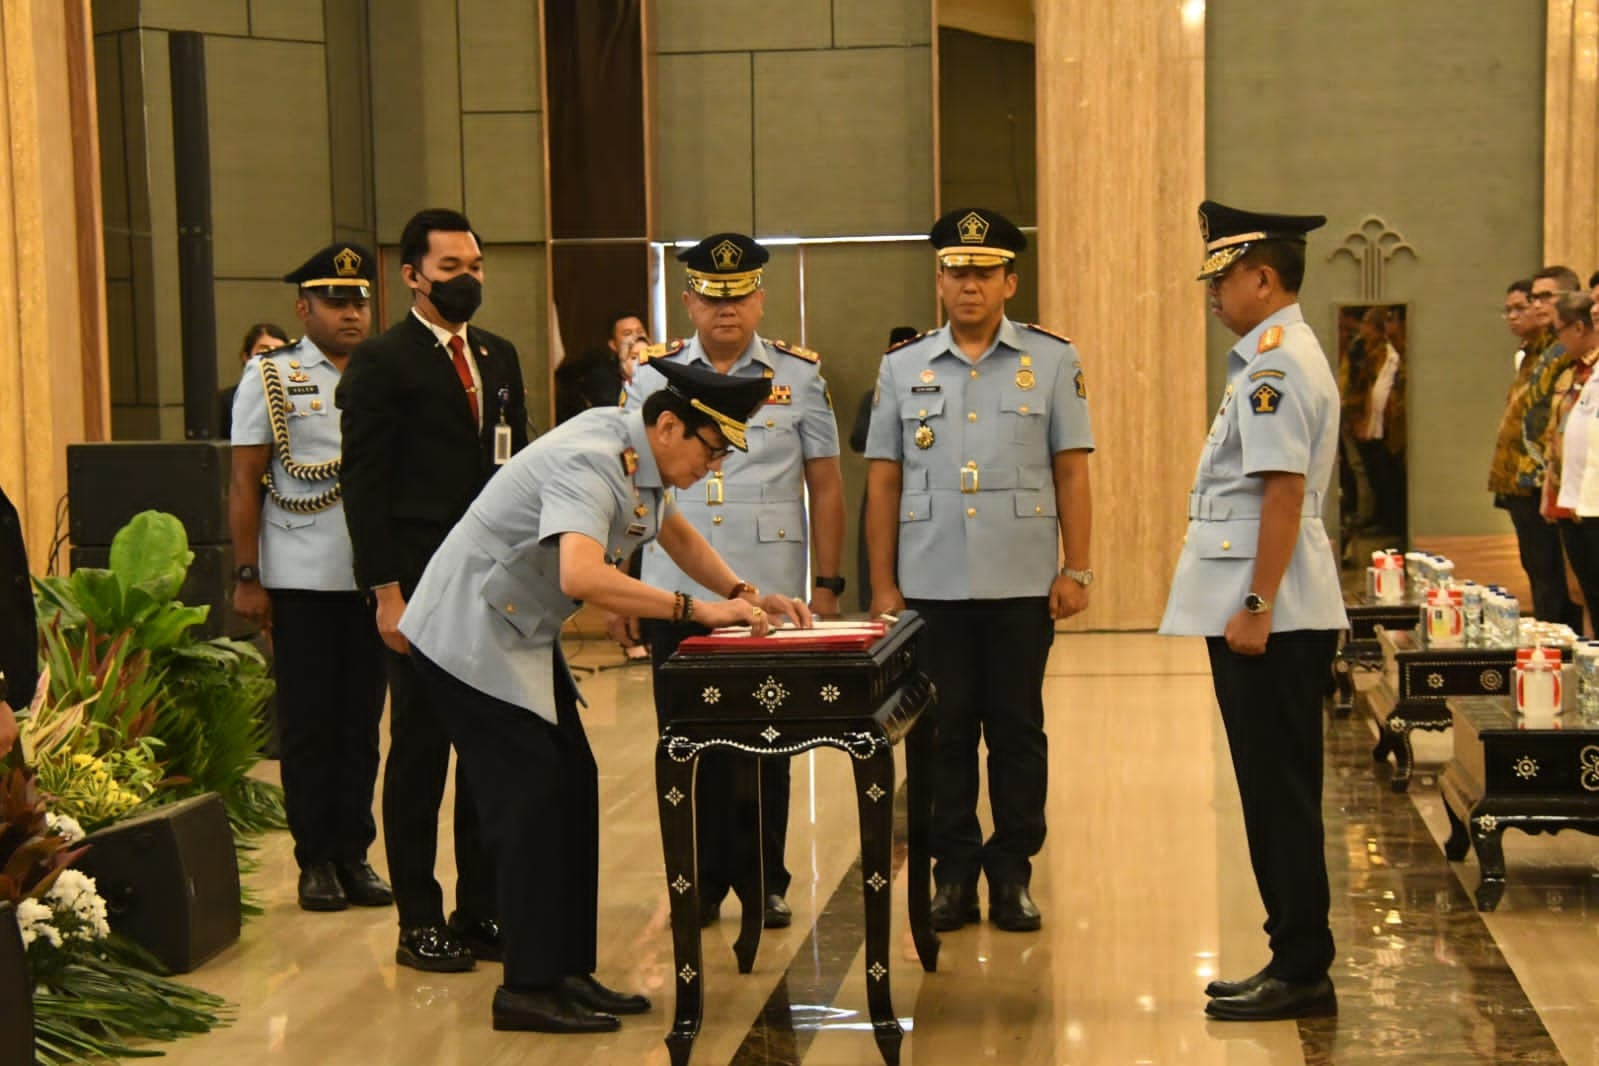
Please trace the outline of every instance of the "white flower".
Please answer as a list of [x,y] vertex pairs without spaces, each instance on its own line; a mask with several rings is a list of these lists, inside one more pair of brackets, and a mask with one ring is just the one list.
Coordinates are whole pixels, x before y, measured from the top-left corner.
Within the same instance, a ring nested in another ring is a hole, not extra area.
[[99,896],[94,879],[72,869],[63,870],[47,895],[47,899],[72,939],[91,941],[109,936],[109,931],[105,901]]
[[53,946],[59,948],[62,943],[62,934],[52,923],[55,916],[51,908],[45,904],[33,899],[24,899],[17,905],[16,916],[20,930],[22,942],[25,948],[31,945],[36,939],[43,938]]
[[46,813],[46,820],[49,830],[61,837],[69,844],[73,844],[84,839],[86,834],[78,821],[70,815],[60,815],[53,813]]

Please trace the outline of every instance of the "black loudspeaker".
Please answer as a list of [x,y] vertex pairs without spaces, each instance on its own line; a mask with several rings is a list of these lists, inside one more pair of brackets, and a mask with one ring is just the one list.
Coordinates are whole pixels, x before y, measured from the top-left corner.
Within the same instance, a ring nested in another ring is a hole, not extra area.
[[71,542],[78,546],[109,546],[114,536],[135,515],[148,509],[171,513],[183,523],[191,545],[229,543],[231,539],[227,519],[227,496],[231,472],[229,446],[226,442],[197,440],[181,442],[104,442],[67,445],[67,463]]
[[241,927],[240,879],[233,836],[221,798],[213,792],[159,808],[93,833],[84,841],[91,847],[74,865],[96,880],[97,890],[106,901],[110,925],[115,932],[139,944],[177,974],[189,972],[237,941]]
[[0,902],[0,1066],[35,1066],[33,1031],[32,990],[28,966],[13,909],[9,902]]
[[[231,606],[234,583],[234,565],[231,545],[191,545],[190,550],[195,554],[187,575],[177,595],[178,600],[188,606],[210,606],[211,610],[203,627],[199,627],[206,638],[224,635],[247,639],[257,628],[232,612]],[[93,546],[85,547],[74,545],[70,553],[70,568],[108,568],[110,563],[110,547]]]

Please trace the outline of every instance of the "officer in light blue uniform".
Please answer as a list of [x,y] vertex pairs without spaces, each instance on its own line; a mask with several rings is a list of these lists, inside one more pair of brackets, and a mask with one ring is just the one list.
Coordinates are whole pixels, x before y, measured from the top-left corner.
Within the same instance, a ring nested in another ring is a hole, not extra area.
[[1235,769],[1255,877],[1266,911],[1272,961],[1249,979],[1211,981],[1207,1014],[1222,1020],[1262,1020],[1333,1014],[1337,1001],[1327,973],[1333,957],[1322,817],[1322,696],[1339,634],[1347,625],[1336,562],[1321,515],[1338,450],[1339,394],[1327,359],[1298,307],[1298,292],[1304,275],[1306,234],[1324,224],[1325,217],[1251,213],[1206,200],[1199,209],[1207,257],[1199,277],[1207,282],[1212,312],[1240,339],[1228,353],[1227,388],[1204,447],[1188,505],[1189,524],[1160,632],[1206,636],[1214,685]]
[[[1093,446],[1083,366],[1071,342],[1039,327],[1018,325],[1004,315],[1005,301],[1016,292],[1015,258],[1026,238],[1007,218],[986,209],[958,209],[937,220],[929,235],[938,255],[938,289],[949,320],[944,327],[891,349],[882,360],[865,454],[869,461],[867,530],[875,612],[914,607],[926,621],[921,650],[924,668],[938,688],[932,853],[938,890],[932,905],[933,928],[951,931],[979,918],[978,874],[988,878],[991,921],[1008,932],[1037,930],[1042,917],[1030,894],[1031,857],[1042,848],[1046,830],[1047,750],[1041,689],[1056,620],[1084,609],[1093,575],[1088,561],[1091,506],[1087,457]],[[994,832],[985,842],[977,813],[979,739],[986,743]]]
[[[771,396],[749,423],[749,450],[729,457],[723,469],[676,499],[683,516],[757,589],[804,598],[811,546],[815,548],[816,576],[811,606],[818,615],[837,616],[845,582],[841,570],[845,518],[838,427],[816,352],[760,337],[756,331],[764,309],[763,268],[769,252],[745,234],[717,233],[678,255],[688,274],[684,302],[697,331],[691,339],[648,349],[623,398],[623,408],[635,408],[665,382],[658,368],[666,364],[701,367],[742,379],[769,380]],[[715,753],[699,767],[700,829],[701,901],[708,922],[734,879],[735,867],[731,759],[726,753]],[[790,791],[788,762],[762,761],[765,920],[768,927],[787,927],[792,917],[784,897],[791,877],[783,862]],[[697,596],[724,596],[729,590],[696,587],[656,544],[645,550],[641,578],[658,588],[687,588]],[[695,628],[654,621],[642,632],[657,669]],[[666,708],[656,706],[664,724]]]
[[682,518],[668,490],[687,490],[745,443],[745,420],[767,396],[768,382],[672,366],[663,369],[668,385],[635,411],[599,407],[581,413],[520,451],[496,474],[432,557],[399,622],[416,666],[472,782],[487,843],[497,862],[505,978],[493,1001],[494,1028],[566,1033],[615,1030],[616,1016],[649,1010],[646,998],[613,991],[595,981],[599,825],[596,765],[577,712],[579,697],[559,645],[561,626],[584,602],[621,614],[715,625],[751,624],[759,636],[773,615],[784,614],[807,626],[811,616],[801,602],[774,594],[759,602],[746,586],[737,597],[706,597],[649,587],[615,568],[635,547],[658,540],[698,585],[731,589],[746,584]]
[[300,869],[298,900],[304,910],[340,910],[349,905],[386,906],[393,893],[365,861],[376,831],[370,807],[379,760],[379,725],[386,687],[380,642],[354,578],[352,550],[340,492],[340,421],[333,396],[350,351],[369,335],[372,253],[357,244],[328,245],[284,279],[299,286],[296,310],[306,334],[296,343],[260,355],[247,362],[233,400],[230,521],[236,564],[235,607],[243,616],[273,631],[285,807]]

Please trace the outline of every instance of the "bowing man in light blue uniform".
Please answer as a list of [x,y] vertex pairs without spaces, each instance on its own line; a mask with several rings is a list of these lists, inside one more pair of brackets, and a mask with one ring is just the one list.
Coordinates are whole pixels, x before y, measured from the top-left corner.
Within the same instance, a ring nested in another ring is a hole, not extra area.
[[1339,634],[1347,625],[1336,562],[1320,515],[1338,453],[1339,395],[1329,364],[1298,305],[1307,233],[1325,224],[1322,216],[1271,215],[1242,211],[1206,200],[1199,212],[1208,255],[1199,278],[1207,282],[1212,313],[1240,339],[1228,353],[1227,387],[1202,453],[1188,507],[1189,524],[1160,632],[1206,636],[1216,694],[1234,763],[1254,873],[1266,910],[1272,960],[1258,973],[1244,980],[1210,982],[1206,1014],[1222,1020],[1265,1020],[1335,1013],[1337,1000],[1327,972],[1334,956],[1322,817],[1322,696]]
[[[645,997],[614,992],[595,981],[598,854],[597,769],[576,709],[580,699],[558,643],[563,622],[585,602],[626,616],[690,621],[708,626],[749,624],[762,635],[772,614],[811,624],[804,603],[775,593],[761,600],[678,512],[668,490],[687,490],[745,444],[745,419],[768,395],[766,379],[735,379],[683,366],[666,370],[668,385],[634,412],[611,408],[586,410],[516,454],[494,477],[433,555],[399,623],[420,673],[474,788],[488,847],[496,857],[504,952],[504,981],[494,998],[494,1027],[559,1033],[615,1030],[618,1015],[648,1011]],[[729,599],[651,588],[615,568],[640,544],[657,541],[699,586],[742,590]]]
[[[1008,932],[1040,929],[1043,918],[1030,893],[1031,859],[1044,845],[1048,763],[1042,686],[1056,621],[1080,612],[1088,604],[1091,501],[1088,455],[1094,449],[1083,369],[1072,343],[1037,326],[1020,326],[1005,316],[1005,303],[1016,291],[1015,257],[1027,240],[1012,222],[987,209],[956,209],[939,219],[928,234],[937,254],[937,284],[949,324],[892,350],[882,359],[868,436],[868,539],[875,613],[912,607],[925,619],[921,659],[938,690],[932,843],[937,891],[932,906],[932,927],[949,932],[979,918],[978,875],[988,881],[991,922]],[[978,815],[980,742],[987,745],[993,834],[985,841]]]
[[234,396],[229,514],[236,563],[235,610],[272,633],[286,813],[300,870],[297,901],[306,911],[342,910],[350,904],[384,906],[392,903],[392,892],[365,860],[376,833],[371,803],[379,762],[379,726],[386,687],[381,645],[354,577],[352,549],[340,489],[341,433],[333,395],[351,351],[369,335],[372,254],[360,245],[334,244],[321,250],[284,279],[298,286],[297,312],[305,334],[297,343],[259,355],[247,363]]
[[[648,349],[623,397],[624,408],[635,408],[666,382],[659,368],[667,365],[700,367],[742,380],[769,380],[772,389],[766,404],[749,420],[749,451],[730,456],[723,470],[713,472],[703,486],[677,494],[677,505],[686,520],[757,589],[805,598],[811,546],[817,563],[811,609],[821,617],[837,616],[845,581],[841,569],[845,523],[839,435],[830,396],[815,352],[760,337],[756,332],[764,310],[763,268],[768,250],[744,234],[718,232],[678,255],[687,268],[684,304],[696,329],[693,338]],[[703,919],[710,921],[735,878],[737,862],[731,754],[717,751],[699,765],[699,854]],[[762,760],[764,920],[768,928],[788,926],[793,918],[784,897],[791,877],[783,862],[790,795],[788,761]],[[644,550],[642,579],[659,588],[686,588],[697,596],[725,596],[729,590],[695,586],[658,544]],[[696,628],[655,621],[643,627],[656,670]],[[664,727],[666,709],[657,702],[657,712]]]

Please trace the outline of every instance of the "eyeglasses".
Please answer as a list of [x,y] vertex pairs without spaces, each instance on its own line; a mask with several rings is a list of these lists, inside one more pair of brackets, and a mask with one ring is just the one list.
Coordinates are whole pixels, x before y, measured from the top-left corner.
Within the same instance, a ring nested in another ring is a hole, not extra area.
[[723,446],[715,445],[704,437],[700,431],[696,430],[694,436],[707,449],[710,459],[713,463],[726,457],[734,450],[731,445]]
[[1553,301],[1559,298],[1563,293],[1559,291],[1553,291],[1539,292],[1535,291],[1531,293],[1530,299],[1534,301],[1543,302]]

